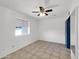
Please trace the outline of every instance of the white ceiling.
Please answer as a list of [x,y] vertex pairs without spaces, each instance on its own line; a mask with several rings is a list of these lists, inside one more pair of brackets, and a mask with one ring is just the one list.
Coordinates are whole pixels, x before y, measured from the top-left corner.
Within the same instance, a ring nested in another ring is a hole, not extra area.
[[52,12],[48,15],[53,17],[55,13],[55,17],[65,16],[67,13],[67,12],[70,8],[71,4],[73,0],[0,0],[0,5],[10,8],[14,10],[21,11],[19,12],[25,13],[31,16],[39,18],[37,15],[37,14],[32,13],[33,10],[38,10],[37,6],[38,7],[41,6],[48,7],[46,6],[56,5],[56,4],[60,6],[54,8],[50,7],[53,9],[53,12]]

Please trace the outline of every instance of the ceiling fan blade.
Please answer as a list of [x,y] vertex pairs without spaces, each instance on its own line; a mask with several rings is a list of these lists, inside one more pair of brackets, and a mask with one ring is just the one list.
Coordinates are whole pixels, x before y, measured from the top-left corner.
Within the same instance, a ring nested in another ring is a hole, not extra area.
[[45,10],[45,12],[52,12],[54,10],[50,9],[49,10]]
[[40,14],[36,15],[39,16],[40,16]]
[[32,13],[39,13],[39,11],[32,11]]
[[58,7],[60,5],[55,4],[57,5],[52,5],[45,8],[45,9],[50,8]]
[[46,16],[49,16],[47,15],[49,14],[45,13]]

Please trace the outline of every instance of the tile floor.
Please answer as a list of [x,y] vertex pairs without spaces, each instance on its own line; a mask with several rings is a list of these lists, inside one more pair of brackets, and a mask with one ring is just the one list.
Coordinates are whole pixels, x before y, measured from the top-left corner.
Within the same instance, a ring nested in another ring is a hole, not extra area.
[[64,45],[56,43],[54,43],[43,41],[37,41],[33,43],[15,52],[11,54],[6,57],[2,58],[3,59],[71,59],[70,54],[70,50],[66,49]]

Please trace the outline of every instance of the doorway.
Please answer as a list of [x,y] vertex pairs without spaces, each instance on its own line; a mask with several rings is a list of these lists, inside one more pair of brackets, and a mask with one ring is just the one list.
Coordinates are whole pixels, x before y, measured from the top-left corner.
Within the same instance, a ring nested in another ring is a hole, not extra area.
[[65,24],[66,36],[66,46],[69,50],[70,48],[70,15],[66,21],[65,20]]

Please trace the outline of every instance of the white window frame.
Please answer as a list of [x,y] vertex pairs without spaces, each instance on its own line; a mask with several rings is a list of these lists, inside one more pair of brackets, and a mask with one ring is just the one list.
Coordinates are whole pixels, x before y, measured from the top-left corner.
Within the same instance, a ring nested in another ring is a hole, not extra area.
[[[16,25],[16,29],[15,29],[15,36],[24,36],[24,35],[30,35],[30,22],[26,21],[26,20],[19,19],[16,21],[21,20],[21,21],[24,21],[24,24],[26,22],[26,25],[27,25],[26,27],[27,27],[27,31],[24,31],[22,30],[23,27],[22,26],[18,26]],[[17,28],[21,30],[17,30]],[[24,26],[25,27],[25,26]]]

